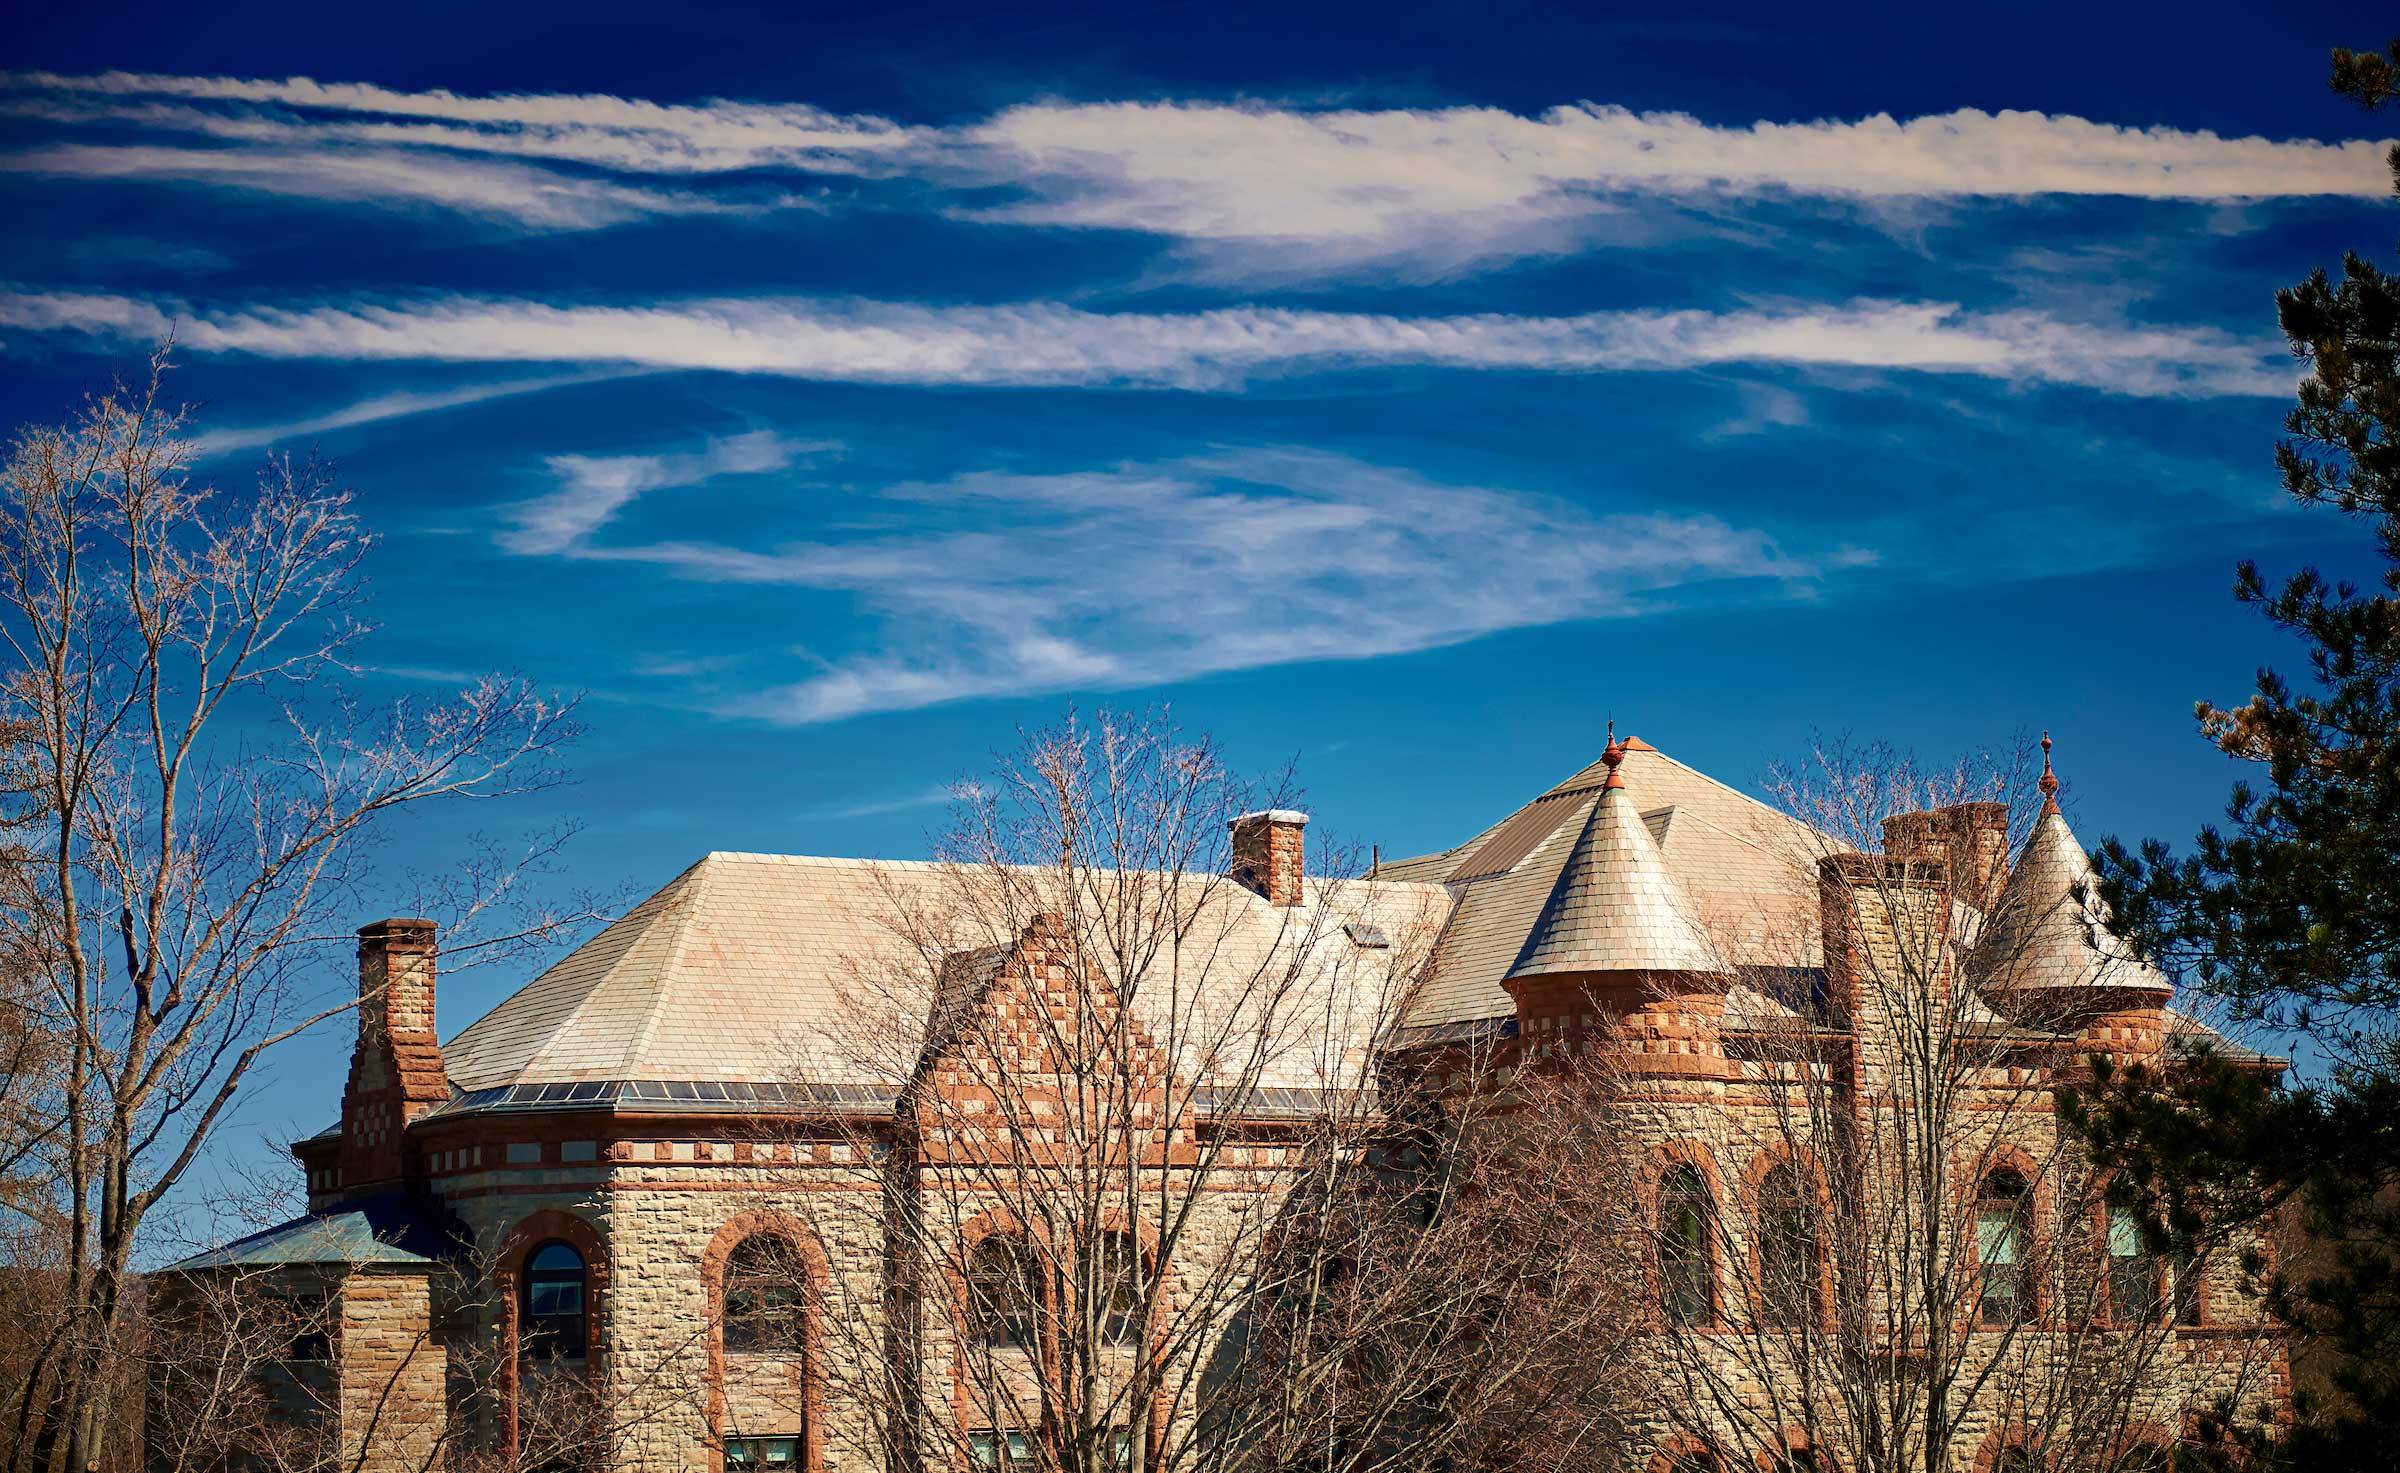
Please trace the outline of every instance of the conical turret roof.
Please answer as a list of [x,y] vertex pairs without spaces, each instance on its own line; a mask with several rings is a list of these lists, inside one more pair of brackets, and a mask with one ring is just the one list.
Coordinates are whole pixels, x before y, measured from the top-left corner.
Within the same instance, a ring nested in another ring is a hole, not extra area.
[[1629,795],[1619,768],[1625,749],[1612,741],[1605,757],[1610,773],[1567,861],[1508,975],[1518,977],[1594,972],[1719,970],[1714,950],[1694,920],[1656,842]]
[[1980,939],[1982,985],[1996,991],[2075,988],[2135,989],[2171,993],[2171,983],[2108,929],[2108,914],[2087,855],[2060,813],[2055,797],[2058,781],[2049,768],[2049,738],[2044,734],[2043,809]]

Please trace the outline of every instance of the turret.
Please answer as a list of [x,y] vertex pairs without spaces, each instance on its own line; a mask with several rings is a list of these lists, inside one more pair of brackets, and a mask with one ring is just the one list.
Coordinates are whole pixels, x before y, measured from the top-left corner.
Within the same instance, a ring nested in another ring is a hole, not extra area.
[[2123,1059],[2155,1058],[2161,1047],[2171,983],[2108,929],[2109,917],[2087,856],[2064,819],[2056,799],[2059,784],[2050,763],[2051,739],[2044,733],[2041,811],[2010,879],[1987,918],[1972,961],[1972,972],[1987,1001],[2013,1021],[2081,1036],[2085,1052]]
[[1720,1079],[1728,1073],[1720,1033],[1725,1006],[1726,972],[1665,864],[1664,855],[1637,811],[1620,768],[1627,748],[1613,739],[1602,757],[1609,773],[1567,860],[1504,983],[1517,1005],[1521,1046],[1529,1063],[1611,1047],[1635,1073]]

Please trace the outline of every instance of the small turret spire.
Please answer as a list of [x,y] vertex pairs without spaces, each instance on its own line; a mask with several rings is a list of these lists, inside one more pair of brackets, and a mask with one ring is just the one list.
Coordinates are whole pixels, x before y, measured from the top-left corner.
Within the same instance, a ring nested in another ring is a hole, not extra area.
[[2059,784],[2051,765],[2052,738],[2046,729],[2040,743],[2043,754],[2043,770],[2038,785],[2043,795],[2042,814],[2047,815],[2056,814],[2060,811],[2056,799]]
[[1723,968],[1670,871],[1660,844],[1642,818],[1619,770],[1635,738],[1617,739],[1612,722],[1603,759],[1609,772],[1539,915],[1510,970],[1509,977],[1669,972],[1718,973]]

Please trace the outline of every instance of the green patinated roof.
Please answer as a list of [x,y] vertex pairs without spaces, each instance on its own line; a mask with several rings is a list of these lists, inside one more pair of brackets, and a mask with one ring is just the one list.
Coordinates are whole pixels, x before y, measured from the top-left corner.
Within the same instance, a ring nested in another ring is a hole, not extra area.
[[386,1265],[431,1265],[443,1257],[448,1237],[438,1220],[438,1209],[400,1194],[386,1194],[296,1218],[168,1265],[162,1272],[189,1272],[220,1269],[319,1264]]

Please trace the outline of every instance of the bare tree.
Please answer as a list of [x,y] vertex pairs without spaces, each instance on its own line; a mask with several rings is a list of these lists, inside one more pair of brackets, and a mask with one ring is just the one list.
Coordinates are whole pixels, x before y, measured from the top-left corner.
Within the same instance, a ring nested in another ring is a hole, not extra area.
[[[0,635],[13,661],[0,684],[0,716],[14,735],[5,787],[24,802],[0,911],[0,953],[29,959],[39,1030],[60,1041],[55,1080],[45,1080],[46,1152],[57,1183],[40,1204],[59,1219],[56,1312],[15,1329],[28,1343],[0,1421],[18,1467],[94,1468],[122,1406],[111,1396],[128,1327],[131,1276],[146,1219],[193,1166],[261,1057],[356,1000],[317,983],[377,826],[397,809],[525,791],[554,781],[553,753],[571,733],[570,709],[514,679],[477,680],[453,698],[370,710],[343,700],[333,684],[367,628],[357,619],[361,561],[372,540],[322,466],[274,458],[247,492],[219,494],[190,477],[184,414],[164,401],[165,353],[140,386],[95,396],[69,424],[21,430],[0,469]],[[494,886],[455,905],[490,922],[510,875],[478,873]],[[537,915],[517,936],[545,934],[558,917]]]
[[[691,1405],[700,1394],[684,1343],[627,1353],[617,1375],[603,1382],[574,1367],[525,1359],[488,1328],[501,1311],[488,1261],[463,1253],[428,1276],[440,1313],[409,1344],[383,1344],[378,1360],[342,1355],[347,1296],[373,1290],[356,1265],[251,1265],[197,1270],[156,1279],[137,1362],[147,1391],[147,1466],[154,1473],[359,1473],[538,1473],[542,1469],[619,1467],[668,1407]],[[438,1372],[444,1395],[428,1399],[421,1385],[427,1370]]]
[[[799,1159],[847,1159],[880,1206],[884,1313],[826,1324],[827,1398],[858,1409],[888,1465],[1060,1470],[1463,1468],[1537,1446],[1574,1446],[1589,1467],[1616,1422],[1605,1388],[1632,1380],[1619,1275],[1575,1223],[1590,1149],[1537,1138],[1550,1115],[1482,1088],[1459,1090],[1395,1052],[1444,905],[1438,889],[1353,882],[1331,848],[1319,845],[1299,882],[1296,827],[1278,805],[1286,790],[1237,781],[1206,740],[1188,741],[1163,721],[1104,717],[1037,733],[984,784],[966,787],[937,863],[882,869],[878,921],[890,943],[849,962],[840,1017],[797,1069],[799,1088],[825,1094],[827,1080],[867,1081],[898,1108],[804,1143]],[[861,1193],[829,1190],[821,1174],[772,1182],[761,1198],[818,1218],[820,1237],[857,1239],[842,1223]],[[758,1314],[755,1279],[742,1300],[726,1316]]]
[[1229,1436],[1208,1450],[1214,1466],[1266,1470],[1541,1470],[1637,1467],[1646,1456],[1638,1415],[1657,1390],[1641,1348],[1645,1248],[1639,1239],[1599,1230],[1619,1218],[1616,1201],[1636,1168],[1587,1071],[1513,1072],[1506,1046],[1490,1041],[1404,1053],[1388,1066],[1387,1120],[1354,1174],[1311,1173],[1292,1196],[1244,1307],[1249,1333],[1206,1414]]
[[[1761,1448],[1865,1473],[1951,1473],[1995,1448],[2029,1468],[2106,1470],[2149,1466],[2181,1432],[2186,1415],[2219,1395],[2262,1387],[2275,1357],[2253,1314],[2245,1321],[2234,1255],[2179,1255],[2118,1213],[2054,1110],[2057,1085],[2084,1077],[2093,1053],[2160,1050],[2165,983],[2097,945],[2047,769],[2033,802],[2024,761],[1985,761],[1931,773],[1885,751],[1833,748],[1777,782],[1777,797],[1817,840],[1791,859],[1795,891],[1821,893],[1821,927],[1797,911],[1784,965],[1727,965],[1740,1107],[1719,1112],[1716,1173],[1672,1166],[1635,1195],[1630,1230],[1652,1241],[1659,1364],[1675,1389],[1663,1402],[1693,1455],[1741,1467]],[[1662,1136],[1675,1128],[1660,1109],[1630,1106],[1622,1116],[1634,1130]]]
[[[245,1254],[236,1250],[246,1230],[293,1231],[301,1193],[295,1172],[272,1168],[237,1172],[197,1201],[187,1201],[160,1235],[194,1251],[185,1268],[145,1276],[142,1310],[129,1325],[124,1358],[138,1376],[146,1408],[143,1468],[160,1473],[543,1473],[547,1470],[618,1467],[637,1460],[644,1435],[662,1418],[695,1405],[702,1392],[689,1355],[702,1329],[665,1344],[622,1347],[603,1379],[581,1361],[549,1354],[501,1331],[512,1300],[495,1248],[476,1245],[464,1223],[430,1216],[386,1236],[383,1247],[430,1251],[430,1261],[396,1261],[389,1255]],[[410,1311],[395,1319],[386,1310],[397,1299]]]

